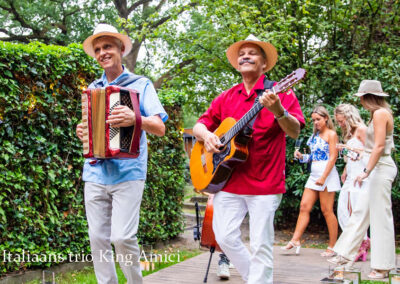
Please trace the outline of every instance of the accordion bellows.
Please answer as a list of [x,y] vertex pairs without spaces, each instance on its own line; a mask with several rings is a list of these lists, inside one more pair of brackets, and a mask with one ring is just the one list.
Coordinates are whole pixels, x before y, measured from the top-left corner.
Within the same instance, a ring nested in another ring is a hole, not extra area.
[[[83,154],[85,158],[96,158],[100,159],[115,158],[135,158],[139,156],[140,145],[141,127],[142,122],[139,105],[139,94],[137,91],[116,86],[110,86],[103,88],[85,90],[82,95],[82,111],[83,137]],[[106,121],[114,108],[119,105],[126,105],[135,112],[136,121],[135,126],[116,128],[110,126]]]

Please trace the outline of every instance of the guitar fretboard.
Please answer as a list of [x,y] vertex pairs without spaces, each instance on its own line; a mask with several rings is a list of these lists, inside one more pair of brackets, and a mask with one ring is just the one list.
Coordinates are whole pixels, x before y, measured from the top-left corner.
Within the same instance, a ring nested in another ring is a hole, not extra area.
[[252,108],[238,121],[236,123],[232,128],[221,137],[221,143],[225,146],[230,142],[233,137],[237,135],[237,133],[245,127],[258,113],[263,107],[262,103],[256,102],[258,103],[254,104]]
[[[230,143],[231,139],[237,135],[257,114],[257,113],[261,111],[263,107],[263,105],[257,101],[253,106],[240,120],[235,123],[235,125],[220,138],[221,143],[225,146]],[[306,72],[303,68],[299,68],[284,78],[275,85],[273,89],[276,94],[283,92],[287,90],[304,78]]]

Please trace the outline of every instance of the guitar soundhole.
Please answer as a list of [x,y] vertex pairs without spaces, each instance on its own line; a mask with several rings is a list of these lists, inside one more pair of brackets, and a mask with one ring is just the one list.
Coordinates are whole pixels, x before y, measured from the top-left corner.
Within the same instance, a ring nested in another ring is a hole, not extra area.
[[230,152],[231,145],[229,142],[223,149],[220,153],[214,153],[213,156],[213,175],[216,170],[219,164],[228,156]]

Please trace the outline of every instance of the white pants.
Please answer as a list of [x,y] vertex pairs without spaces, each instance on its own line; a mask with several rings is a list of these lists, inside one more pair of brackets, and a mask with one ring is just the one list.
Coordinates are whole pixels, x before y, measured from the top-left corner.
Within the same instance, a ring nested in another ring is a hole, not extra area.
[[394,228],[391,199],[391,193],[392,183],[397,172],[397,169],[392,159],[388,156],[386,157],[381,157],[373,170],[367,180],[364,181],[353,212],[342,234],[335,245],[334,251],[348,259],[353,260],[356,255],[367,230],[370,225],[371,237],[371,268],[385,270],[389,270],[395,268],[395,249]]
[[[273,224],[275,212],[280,204],[282,198],[282,194],[274,195],[239,195],[220,191],[215,195],[214,200],[213,228],[216,238],[218,244],[234,265],[244,280],[249,284],[262,284],[273,283],[273,254],[274,228]],[[250,221],[250,253],[241,240],[240,226],[247,212],[249,213]]]
[[[342,188],[339,195],[338,201],[337,214],[337,218],[342,231],[344,231],[344,229],[348,223],[350,218],[351,214],[354,210],[358,201],[358,197],[360,194],[360,190],[356,191],[351,191],[345,190]],[[369,237],[366,233],[363,240],[365,240]],[[351,180],[351,184],[355,181]]]
[[[89,228],[89,236],[94,267],[97,280],[99,284],[118,284],[114,261],[114,256],[118,262],[129,284],[138,284],[142,283],[142,277],[140,267],[138,260],[140,253],[136,235],[138,228],[140,207],[144,186],[143,180],[125,182],[113,185],[103,185],[90,182],[85,182],[85,204],[86,212]],[[113,254],[111,243],[113,243],[115,248],[115,256]]]

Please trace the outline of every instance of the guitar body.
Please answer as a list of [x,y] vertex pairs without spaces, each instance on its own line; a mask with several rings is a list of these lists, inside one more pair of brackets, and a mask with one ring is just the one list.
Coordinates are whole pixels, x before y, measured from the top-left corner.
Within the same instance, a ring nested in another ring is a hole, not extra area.
[[[247,160],[248,154],[247,144],[251,136],[247,136],[241,133],[239,133],[230,141],[220,153],[211,153],[206,151],[203,142],[197,141],[192,150],[190,162],[190,170],[192,182],[195,189],[199,192],[215,193],[221,190],[229,179],[234,167],[238,164],[242,163]],[[219,137],[221,137],[227,132],[236,124],[236,120],[229,117],[222,121],[221,125],[215,130],[214,134]]]
[[215,239],[215,235],[213,231],[212,225],[213,217],[213,201],[214,195],[210,194],[208,198],[207,204],[205,212],[203,221],[201,234],[200,245],[203,247],[210,248],[214,247],[216,251],[222,251],[217,243]]

